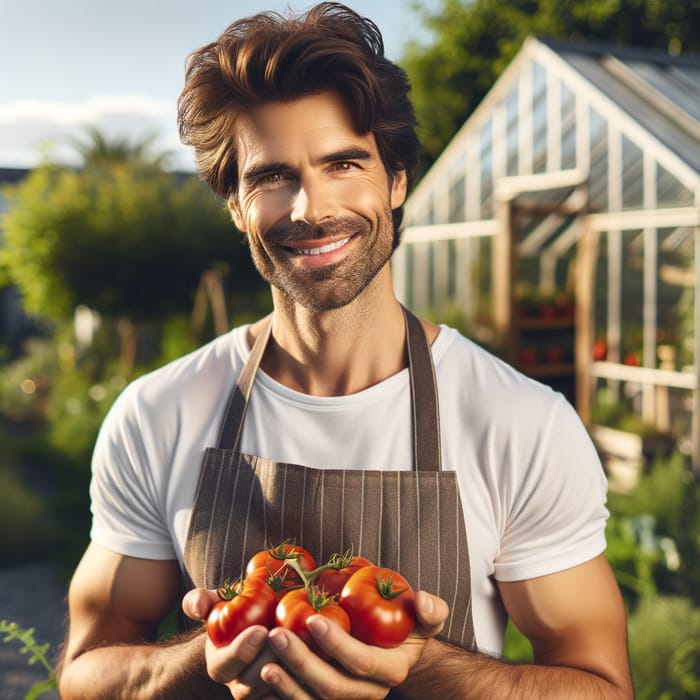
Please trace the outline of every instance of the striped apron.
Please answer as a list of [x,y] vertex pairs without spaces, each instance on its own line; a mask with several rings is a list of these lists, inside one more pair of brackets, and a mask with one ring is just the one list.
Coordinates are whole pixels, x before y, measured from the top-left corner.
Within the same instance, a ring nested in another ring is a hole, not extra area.
[[349,549],[379,565],[399,571],[416,590],[424,589],[446,600],[451,612],[439,639],[468,649],[474,647],[468,550],[464,519],[455,471],[442,471],[436,381],[429,345],[420,321],[405,310],[411,393],[414,471],[319,469],[279,462],[241,453],[239,448],[246,409],[256,373],[271,332],[271,316],[257,338],[250,355],[231,394],[224,416],[217,446],[205,450],[185,550],[185,584],[212,589],[221,585],[224,580],[238,578],[250,557],[258,551],[290,539],[309,550],[319,562]]

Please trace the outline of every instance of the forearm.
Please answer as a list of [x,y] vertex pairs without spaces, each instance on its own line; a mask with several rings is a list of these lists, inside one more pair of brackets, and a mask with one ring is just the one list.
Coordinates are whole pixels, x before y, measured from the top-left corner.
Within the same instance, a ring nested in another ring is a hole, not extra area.
[[518,664],[511,664],[483,654],[467,651],[430,639],[419,661],[413,668],[407,679],[397,690],[396,696],[406,700],[423,700],[427,697],[438,697],[442,700],[471,700],[511,698],[539,700],[548,698],[605,699],[626,700],[632,697],[631,690],[593,673],[571,667]]
[[91,649],[71,660],[62,662],[58,670],[58,686],[62,700],[94,700],[124,698],[131,700],[207,700],[217,698],[230,698],[230,694],[224,686],[214,683],[207,675],[204,652],[204,635],[199,632],[183,635],[166,642],[104,646]]

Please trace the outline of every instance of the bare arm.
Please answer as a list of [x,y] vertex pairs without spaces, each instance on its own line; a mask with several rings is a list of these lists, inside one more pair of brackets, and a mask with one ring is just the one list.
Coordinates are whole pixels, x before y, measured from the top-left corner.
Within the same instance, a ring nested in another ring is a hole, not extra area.
[[181,600],[180,574],[177,562],[140,559],[120,555],[92,543],[86,551],[74,575],[69,592],[69,631],[58,673],[59,692],[63,700],[102,698],[128,698],[132,700],[162,698],[186,698],[194,700],[230,696],[226,689],[210,680],[207,675],[204,659],[204,636],[200,631],[163,643],[155,642],[159,623]]
[[[414,638],[399,648],[383,650],[365,646],[351,638],[334,625],[313,625],[311,631],[317,643],[352,674],[342,678],[337,668],[325,665],[288,632],[284,631],[285,647],[272,642],[283,630],[276,630],[269,635],[276,652],[293,676],[273,663],[263,669],[263,676],[282,698],[305,700],[319,696],[354,698],[383,697],[387,690],[398,683],[397,697],[420,700],[436,697],[445,700],[517,698],[521,700],[549,698],[596,698],[625,699],[633,697],[627,659],[625,614],[618,588],[605,558],[601,556],[585,564],[553,575],[521,582],[501,584],[502,597],[514,621],[533,644],[535,664],[510,664],[480,653],[468,652],[429,638],[416,661],[400,664],[401,656],[410,655],[412,644],[421,641]],[[420,608],[430,601],[430,595],[420,598]],[[433,598],[433,607],[445,603]],[[377,696],[369,692],[370,688],[380,692]]]
[[589,562],[556,574],[525,581],[498,584],[503,601],[514,623],[532,643],[535,663],[530,665],[509,664],[482,654],[465,652],[433,640],[429,641],[419,662],[400,689],[404,698],[423,698],[434,695],[446,700],[454,699],[516,697],[523,700],[549,698],[632,698],[632,689],[627,657],[625,612],[619,590],[606,559],[602,555]]

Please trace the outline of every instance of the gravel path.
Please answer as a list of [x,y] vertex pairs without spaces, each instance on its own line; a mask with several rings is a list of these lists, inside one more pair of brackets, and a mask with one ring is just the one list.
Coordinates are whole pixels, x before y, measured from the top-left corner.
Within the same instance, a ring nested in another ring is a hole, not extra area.
[[[38,644],[50,643],[49,657],[53,663],[64,636],[66,612],[66,585],[48,564],[37,563],[9,568],[0,568],[0,619],[15,622],[22,628],[35,628],[34,636]],[[45,680],[46,676],[43,665],[28,666],[25,655],[20,654],[21,644],[17,640],[2,644],[3,634],[0,638],[0,700],[23,700],[30,687],[36,682]],[[53,691],[40,695],[40,700],[58,700],[58,692]]]

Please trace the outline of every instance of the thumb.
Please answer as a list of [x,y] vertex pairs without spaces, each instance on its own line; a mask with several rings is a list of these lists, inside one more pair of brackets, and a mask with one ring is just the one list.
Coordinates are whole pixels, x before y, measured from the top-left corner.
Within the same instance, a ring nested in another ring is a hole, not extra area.
[[421,634],[427,637],[432,637],[439,633],[443,628],[449,614],[449,606],[444,600],[425,591],[420,590],[416,592],[414,603],[417,617],[417,627]]
[[187,592],[183,598],[182,603],[182,611],[191,619],[201,621],[205,620],[214,606],[220,599],[216,591],[202,588],[196,588]]

